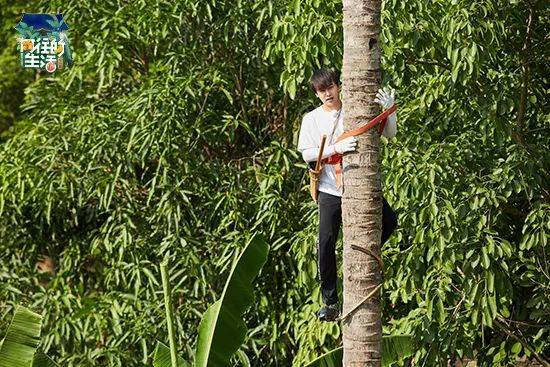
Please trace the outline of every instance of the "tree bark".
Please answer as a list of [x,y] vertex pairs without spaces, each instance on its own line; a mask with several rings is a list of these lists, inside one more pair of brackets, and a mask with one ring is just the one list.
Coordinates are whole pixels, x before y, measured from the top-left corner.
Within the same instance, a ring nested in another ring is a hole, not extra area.
[[[379,136],[375,129],[372,129],[358,138],[358,152],[344,157],[344,193],[342,201],[343,233],[344,238],[343,259],[343,313],[345,314],[359,303],[382,282],[381,270],[377,258],[368,252],[380,257],[381,228],[381,189],[379,169]],[[343,0],[344,50],[342,76],[342,98],[345,110],[344,123],[345,130],[351,129],[370,120],[380,112],[380,107],[373,101],[381,82],[379,38],[380,28],[381,0]],[[373,296],[354,311],[343,322],[343,341],[344,353],[343,366],[348,367],[381,366],[381,315],[380,292],[376,291]],[[358,250],[357,246],[366,250]]]

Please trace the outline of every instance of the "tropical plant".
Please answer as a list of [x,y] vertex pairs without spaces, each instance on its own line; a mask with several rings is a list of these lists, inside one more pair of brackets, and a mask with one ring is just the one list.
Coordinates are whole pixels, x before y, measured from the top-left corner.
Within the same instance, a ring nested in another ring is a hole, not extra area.
[[[241,320],[243,315],[253,302],[253,281],[257,276],[267,259],[269,247],[263,238],[259,235],[254,235],[249,241],[239,256],[235,258],[228,278],[221,296],[214,304],[209,307],[202,317],[199,327],[198,339],[194,367],[215,367],[228,366],[232,355],[238,350],[245,338],[248,326]],[[169,284],[165,261],[161,268],[170,341],[170,350],[163,344],[158,341],[154,361],[155,367],[168,367],[171,362],[171,367],[186,366],[184,361],[176,357],[176,345],[171,326],[172,322]]]
[[0,343],[0,367],[54,367],[58,366],[39,349],[42,320],[41,316],[22,306],[18,306],[16,309],[4,339]]
[[242,318],[243,314],[251,305],[254,299],[253,290],[253,281],[256,277],[267,260],[269,248],[266,242],[257,233],[249,242],[234,263],[221,296],[204,314],[200,323],[195,361],[195,367],[213,367],[229,365],[229,359],[239,348],[245,338],[248,329]]

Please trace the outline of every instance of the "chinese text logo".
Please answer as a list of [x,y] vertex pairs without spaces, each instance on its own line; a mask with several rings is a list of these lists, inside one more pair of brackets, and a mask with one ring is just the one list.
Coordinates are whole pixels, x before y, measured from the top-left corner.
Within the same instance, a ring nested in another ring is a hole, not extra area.
[[70,45],[66,32],[68,27],[63,18],[63,14],[45,14],[25,13],[16,27],[15,27],[19,34],[18,41],[19,45],[21,66],[25,68],[37,68],[44,69],[51,73],[58,69],[62,69],[64,61],[71,67],[72,61]]

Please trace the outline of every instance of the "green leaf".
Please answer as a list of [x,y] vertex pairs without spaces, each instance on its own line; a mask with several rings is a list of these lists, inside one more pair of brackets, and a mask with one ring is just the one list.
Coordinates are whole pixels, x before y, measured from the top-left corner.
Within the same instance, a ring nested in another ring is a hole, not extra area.
[[33,364],[33,358],[40,341],[41,326],[42,318],[41,316],[22,306],[17,306],[16,310],[0,349],[0,367],[31,367]]
[[434,246],[430,246],[428,250],[427,257],[427,262],[430,262],[433,257],[433,256],[435,252],[435,248]]
[[452,69],[451,76],[451,80],[454,82],[452,83],[456,82],[456,81],[458,77],[458,73],[460,69],[459,64],[456,64]]
[[293,8],[295,15],[299,15],[300,13],[300,0],[294,0]]
[[288,91],[291,99],[295,99],[294,98],[296,94],[296,83],[295,79],[290,79],[288,83]]
[[517,354],[521,352],[522,346],[520,342],[516,342],[512,347],[511,349],[512,353]]
[[469,53],[472,63],[475,62],[475,58],[477,53],[477,44],[473,43]]
[[457,48],[453,50],[451,54],[451,62],[454,68],[456,66],[458,58],[459,50],[458,48]]
[[444,307],[442,299],[439,297],[436,305],[438,313],[438,319],[440,324],[443,324],[445,320],[446,313]]
[[490,293],[493,293],[494,291],[494,273],[490,272],[487,272],[486,276],[487,284],[487,288]]
[[245,352],[241,351],[243,350],[238,350],[236,354],[237,357],[240,363],[239,366],[244,367],[251,367],[251,364],[249,359]]
[[482,266],[486,269],[488,269],[490,265],[490,260],[487,251],[486,247],[483,247],[482,249],[482,253],[481,262]]
[[495,317],[496,317],[497,313],[496,298],[494,295],[491,295],[487,297],[489,307],[491,314],[491,319]]
[[433,307],[434,303],[432,298],[428,298],[426,301],[426,315],[430,320],[432,319],[433,311]]
[[246,325],[242,319],[243,313],[249,308],[253,301],[253,279],[257,276],[267,259],[269,247],[260,235],[254,235],[246,246],[233,266],[220,299],[210,306],[203,316],[200,325],[196,353],[195,367],[206,367],[229,366],[229,361],[232,355],[237,351],[244,340],[247,330]]
[[473,324],[477,324],[478,318],[478,316],[479,314],[477,309],[472,311],[472,322]]
[[434,218],[437,217],[438,212],[438,208],[436,204],[437,203],[431,203],[430,206],[430,210]]
[[477,292],[479,284],[479,283],[476,282],[472,288],[470,293],[469,296],[469,300],[472,302],[474,302]]
[[[157,340],[157,343],[154,354],[153,363],[153,367],[171,367],[171,361],[170,350],[168,346]],[[177,362],[178,367],[189,367],[190,365],[186,362],[178,355]]]
[[419,244],[423,243],[424,235],[424,230],[425,229],[421,228],[417,231],[414,241],[415,243],[419,243]]

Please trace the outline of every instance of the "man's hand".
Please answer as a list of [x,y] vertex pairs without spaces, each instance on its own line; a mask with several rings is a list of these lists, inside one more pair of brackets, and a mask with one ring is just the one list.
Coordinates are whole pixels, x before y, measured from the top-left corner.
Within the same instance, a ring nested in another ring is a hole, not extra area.
[[334,145],[335,152],[339,154],[342,154],[353,151],[355,150],[357,145],[357,141],[355,137],[351,136],[340,141],[335,144]]
[[374,100],[376,102],[380,104],[383,109],[387,109],[393,106],[394,102],[395,90],[388,87],[387,87],[383,89],[379,89]]

